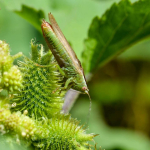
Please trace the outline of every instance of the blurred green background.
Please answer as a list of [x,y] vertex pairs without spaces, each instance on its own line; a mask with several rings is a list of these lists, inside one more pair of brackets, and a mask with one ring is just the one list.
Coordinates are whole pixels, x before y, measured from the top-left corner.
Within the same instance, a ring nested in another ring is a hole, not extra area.
[[[119,56],[117,58],[98,70],[94,75],[88,84],[92,101],[92,109],[89,124],[89,130],[86,132],[99,134],[99,136],[95,137],[95,142],[97,146],[107,150],[150,150],[150,70],[150,39],[147,39],[135,45]],[[40,43],[45,44],[41,32],[34,27],[27,21],[18,15],[13,11],[21,11],[23,5],[30,7],[37,11],[43,10],[45,14],[52,12],[66,37],[75,51],[80,61],[83,49],[83,40],[87,37],[88,29],[94,16],[100,16],[115,2],[119,2],[119,0],[44,0],[29,0],[0,0],[0,40],[3,40],[10,44],[11,50],[11,55],[21,51],[28,57],[30,54],[30,42],[33,37]],[[83,123],[86,123],[89,109],[89,98],[85,95],[80,95],[71,111],[72,117],[77,118]],[[45,17],[48,22],[47,14]],[[136,0],[132,0],[134,3]]]

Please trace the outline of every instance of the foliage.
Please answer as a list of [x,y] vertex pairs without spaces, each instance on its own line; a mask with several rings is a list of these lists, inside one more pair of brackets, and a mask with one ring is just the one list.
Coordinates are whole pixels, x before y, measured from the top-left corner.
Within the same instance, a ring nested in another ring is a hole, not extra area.
[[86,72],[91,72],[98,68],[97,66],[101,66],[108,62],[109,61],[117,55],[124,51],[131,46],[141,40],[149,36],[150,36],[150,11],[149,9],[150,1],[140,1],[133,4],[130,1],[126,0],[122,0],[117,4],[113,4],[111,8],[108,10],[106,12],[101,18],[97,17],[94,18],[89,30],[88,35],[88,39],[85,40],[85,48],[83,52],[83,59],[84,67]]

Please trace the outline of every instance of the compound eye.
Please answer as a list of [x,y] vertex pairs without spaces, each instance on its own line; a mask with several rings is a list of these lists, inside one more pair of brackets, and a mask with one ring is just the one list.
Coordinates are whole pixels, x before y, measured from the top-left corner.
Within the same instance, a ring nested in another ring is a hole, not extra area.
[[85,91],[87,90],[87,87],[82,87],[82,90]]

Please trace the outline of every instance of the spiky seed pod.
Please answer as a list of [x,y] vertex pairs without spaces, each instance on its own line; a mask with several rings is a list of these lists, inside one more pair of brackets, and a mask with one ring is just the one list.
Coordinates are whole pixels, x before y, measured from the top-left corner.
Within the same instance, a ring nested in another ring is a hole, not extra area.
[[0,40],[0,87],[1,89],[5,89],[12,93],[15,92],[19,92],[22,87],[22,77],[20,71],[17,66],[13,66],[13,63],[14,59],[15,59],[21,56],[22,54],[23,53],[19,53],[13,56],[10,55],[9,49],[9,45],[5,42]]
[[61,79],[62,81],[62,77],[60,74],[57,70],[57,64],[54,59],[50,51],[46,53],[43,52],[43,46],[41,45],[35,44],[32,40],[31,43],[32,57],[31,55],[32,60],[25,57],[23,62],[19,62],[20,69],[23,75],[23,90],[17,95],[15,97],[11,103],[16,103],[16,107],[11,108],[15,111],[17,110],[22,111],[27,110],[29,116],[34,116],[37,120],[41,117],[47,117],[49,118],[60,111],[62,107],[64,97],[64,93],[60,93],[60,87],[62,86]]
[[[60,115],[52,118],[47,122],[43,123],[43,126],[45,130],[43,130],[43,134],[37,139],[41,138],[41,139],[38,143],[35,137],[35,140],[33,137],[33,144],[37,147],[41,149],[64,150],[86,150],[91,148],[88,145],[87,141],[92,141],[95,136],[96,135],[90,134],[86,134],[84,129],[82,129],[82,126],[79,126],[79,121],[76,120],[71,118],[70,117],[69,115],[63,116],[65,115],[60,116]],[[48,138],[46,143],[44,137]],[[34,133],[38,135],[39,134],[38,131]],[[41,130],[40,128],[39,133]],[[85,147],[87,146],[88,148]]]
[[8,105],[3,105],[1,101],[0,104],[0,124],[1,124],[0,128],[0,132],[3,134],[12,134],[18,139],[15,139],[21,141],[21,139],[25,139],[26,143],[31,143],[36,148],[42,150],[91,150],[90,145],[89,147],[87,141],[92,141],[95,136],[96,135],[90,134],[86,134],[84,129],[80,126],[78,121],[74,119],[70,118],[70,116],[68,115],[54,116],[54,117],[50,119],[46,119],[42,121],[36,121],[32,118],[30,118],[27,116],[19,112],[13,113],[10,112]]

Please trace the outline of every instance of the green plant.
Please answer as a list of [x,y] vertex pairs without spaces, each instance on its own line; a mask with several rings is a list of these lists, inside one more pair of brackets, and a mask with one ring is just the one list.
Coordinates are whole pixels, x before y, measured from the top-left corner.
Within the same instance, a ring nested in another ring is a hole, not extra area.
[[[17,138],[16,140],[20,142],[21,139],[24,139],[28,144],[32,145],[37,148],[44,149],[58,149],[58,148],[66,150],[69,149],[87,149],[86,146],[90,147],[87,142],[93,140],[95,134],[86,134],[85,131],[76,119],[71,119],[70,115],[60,114],[64,95],[63,91],[60,95],[60,89],[54,93],[53,92],[55,89],[61,87],[63,82],[62,80],[63,78],[57,70],[57,65],[50,51],[44,52],[43,45],[35,44],[32,39],[31,44],[32,54],[30,59],[25,57],[23,62],[19,60],[19,69],[16,71],[15,69],[15,76],[13,76],[11,71],[14,67],[12,64],[13,59],[17,57],[15,56],[13,57],[9,55],[9,50],[8,46],[4,41],[0,41],[1,43],[0,48],[3,55],[0,64],[1,62],[1,90],[6,89],[11,95],[11,97],[6,96],[6,99],[1,100],[0,107],[0,114],[1,134],[11,134]],[[5,85],[7,81],[8,85],[6,87]],[[17,86],[22,87],[20,88],[15,88]],[[12,84],[12,76],[13,80],[14,84]],[[8,74],[6,79],[5,74]]]
[[[95,138],[93,134],[86,134],[79,122],[67,115],[61,114],[61,109],[63,104],[63,112],[68,113],[75,101],[78,94],[69,90],[64,102],[65,91],[60,94],[59,87],[64,85],[63,77],[57,69],[57,64],[53,58],[50,51],[45,51],[41,45],[31,41],[31,59],[24,56],[24,61],[20,61],[17,66],[12,64],[15,58],[19,57],[20,53],[14,56],[9,56],[9,51],[8,44],[4,43],[6,50],[0,58],[1,62],[0,75],[1,99],[1,117],[2,117],[0,129],[2,134],[1,139],[12,139],[12,146],[19,142],[23,148],[30,144],[30,148],[45,149],[51,146],[51,149],[68,149],[92,149],[92,146],[86,142],[95,139],[98,148],[101,144],[106,149],[120,148],[119,149],[134,149],[138,150],[142,149],[149,150],[149,141],[146,137],[135,134],[127,129],[119,129],[109,128],[104,122],[100,113],[101,103],[106,103],[115,102],[115,97],[118,100],[123,97],[124,98],[133,97],[133,90],[129,91],[133,87],[132,83],[128,82],[127,83],[118,81],[105,82],[94,87],[90,91],[94,91],[98,96],[95,101],[93,97],[93,114],[91,118],[92,122],[89,127],[101,136]],[[44,15],[50,11],[56,15],[57,20],[59,20],[62,27],[68,35],[68,37],[80,60],[84,68],[85,74],[88,80],[101,68],[121,53],[140,41],[150,36],[150,12],[149,8],[150,0],[138,0],[132,4],[130,0],[122,0],[118,3],[114,3],[104,14],[103,5],[97,1],[85,0],[82,1],[78,0],[74,1],[64,0],[65,1],[57,0],[53,1],[45,0],[45,2],[27,1],[22,0],[21,2],[17,1],[17,5],[7,0],[0,2],[4,5],[11,11],[28,21],[34,28],[31,27],[27,24],[22,30],[23,38],[16,40],[12,35],[12,43],[16,43],[18,51],[23,48],[26,55],[28,44],[22,45],[24,40],[29,41],[26,36],[35,29],[41,34],[41,20],[48,16]],[[76,113],[78,119],[83,111],[87,113],[86,109],[88,104],[80,101]],[[82,52],[81,42],[84,38],[89,25],[89,21],[94,17],[88,31],[88,36],[84,42],[84,48]],[[18,25],[23,26],[26,22],[17,21],[19,22],[9,22],[13,28]],[[137,91],[145,93],[145,89],[139,83]],[[114,75],[111,66],[107,68],[109,74]],[[38,40],[43,40],[42,36],[35,32]],[[149,61],[148,53],[141,52],[140,56],[146,55]],[[1,30],[1,33],[7,33],[8,25],[6,30]],[[127,72],[132,70],[127,64]],[[149,85],[146,84],[146,89],[149,93]],[[84,9],[77,6],[84,6],[88,9]],[[10,77],[17,80],[14,83]],[[144,101],[142,96],[138,99]],[[112,1],[106,1],[111,5]],[[150,79],[146,77],[146,83]],[[7,20],[11,14],[5,18]],[[55,94],[54,89],[58,89]],[[22,121],[27,120],[27,124]],[[65,135],[69,138],[64,139]],[[74,9],[75,5],[78,10]],[[5,21],[4,26],[8,23]],[[3,14],[0,18],[4,18]],[[85,20],[84,24],[81,20]],[[2,36],[4,40],[6,36]],[[8,61],[4,61],[6,57]],[[95,114],[99,114],[98,118]],[[140,108],[140,103],[137,102]],[[54,145],[55,142],[59,145]],[[80,128],[78,133],[73,131],[78,131]],[[92,11],[89,11],[90,7]],[[30,39],[34,36],[32,35]]]

